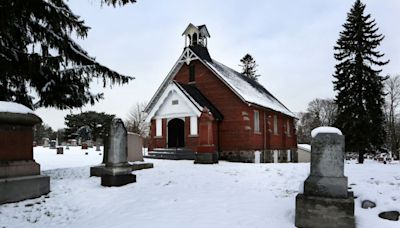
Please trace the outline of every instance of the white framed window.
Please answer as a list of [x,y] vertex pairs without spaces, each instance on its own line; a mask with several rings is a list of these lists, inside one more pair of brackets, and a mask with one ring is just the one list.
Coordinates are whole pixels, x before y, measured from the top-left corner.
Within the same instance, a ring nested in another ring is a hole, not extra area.
[[172,100],[172,105],[178,105],[179,103],[179,101],[177,100]]
[[190,135],[197,135],[198,133],[198,127],[197,120],[197,116],[191,116],[190,119]]
[[274,118],[273,123],[274,121],[274,129],[273,130],[275,131],[273,131],[276,136],[278,133],[278,118],[276,114],[275,114],[273,118]]
[[162,136],[162,119],[156,119],[156,136]]
[[259,111],[255,110],[254,110],[254,132],[259,133],[260,131],[260,122],[259,115]]

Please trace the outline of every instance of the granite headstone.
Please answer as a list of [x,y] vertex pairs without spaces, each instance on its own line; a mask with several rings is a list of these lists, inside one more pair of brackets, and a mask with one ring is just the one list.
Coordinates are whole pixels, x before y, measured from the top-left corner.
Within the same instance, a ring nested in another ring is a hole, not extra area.
[[313,136],[311,144],[311,161],[310,174],[304,183],[304,193],[301,193],[296,196],[296,206],[295,225],[298,227],[319,228],[355,228],[354,209],[354,198],[352,192],[348,192],[347,179],[344,175],[344,137],[337,128],[324,127],[313,130]]

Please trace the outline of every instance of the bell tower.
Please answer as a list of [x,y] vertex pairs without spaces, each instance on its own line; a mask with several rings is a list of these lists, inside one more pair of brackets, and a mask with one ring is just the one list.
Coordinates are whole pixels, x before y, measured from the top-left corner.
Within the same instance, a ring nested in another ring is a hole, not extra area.
[[203,47],[207,47],[207,38],[211,37],[205,25],[195,26],[191,23],[190,23],[183,33],[182,35],[185,36],[185,47],[195,46],[199,45]]

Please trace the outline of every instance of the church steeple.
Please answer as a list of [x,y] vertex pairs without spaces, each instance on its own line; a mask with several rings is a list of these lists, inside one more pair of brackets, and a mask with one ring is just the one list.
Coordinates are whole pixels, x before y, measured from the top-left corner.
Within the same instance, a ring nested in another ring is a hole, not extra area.
[[185,47],[192,46],[201,45],[199,46],[207,47],[207,38],[211,37],[205,25],[195,26],[194,25],[190,23],[183,33],[182,35],[185,36]]

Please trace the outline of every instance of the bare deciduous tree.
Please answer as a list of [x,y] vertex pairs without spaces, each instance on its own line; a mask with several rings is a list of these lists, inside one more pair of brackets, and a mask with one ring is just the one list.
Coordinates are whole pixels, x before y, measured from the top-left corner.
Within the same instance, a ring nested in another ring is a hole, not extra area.
[[129,113],[128,117],[125,122],[126,127],[129,132],[137,133],[143,137],[147,137],[149,133],[149,124],[145,122],[145,120],[147,116],[144,110],[146,106],[146,102],[142,102],[140,103],[136,103],[131,109]]
[[331,126],[333,125],[336,118],[337,108],[337,107],[333,99],[321,99],[317,98],[310,102],[307,109],[307,112],[312,113],[314,113],[319,118],[320,122],[320,126]]
[[305,112],[299,113],[299,120],[297,123],[297,137],[299,143],[311,143],[311,131],[315,128],[321,126],[332,126],[335,121],[336,117],[337,107],[333,100],[334,99],[321,99],[317,98],[312,101],[308,104],[307,111]]
[[386,99],[385,110],[387,125],[387,142],[388,146],[393,153],[399,158],[399,148],[400,142],[397,129],[400,125],[398,117],[398,108],[400,104],[400,75],[396,75],[388,78],[385,82],[385,87]]

